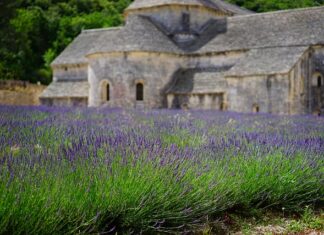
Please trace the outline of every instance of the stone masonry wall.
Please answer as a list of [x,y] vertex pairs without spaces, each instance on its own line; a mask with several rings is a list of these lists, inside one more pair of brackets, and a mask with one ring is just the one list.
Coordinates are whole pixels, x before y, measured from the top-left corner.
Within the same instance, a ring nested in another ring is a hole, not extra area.
[[255,111],[255,107],[259,107],[259,112],[264,112],[278,114],[289,114],[289,102],[288,98],[289,84],[288,75],[264,75],[260,76],[240,77],[231,78],[227,78],[228,84],[228,94],[227,92],[228,101],[227,99],[228,110],[239,112],[245,112],[247,113]]
[[[212,56],[208,55],[204,56],[194,56],[188,57],[165,54],[138,52],[132,53],[117,53],[104,56],[92,56],[90,59],[88,76],[90,85],[89,102],[89,106],[96,106],[105,105],[115,107],[136,107],[138,103],[136,101],[136,83],[143,83],[144,87],[144,101],[142,105],[148,108],[167,108],[167,101],[166,92],[174,82],[174,74],[178,69],[182,68],[186,69],[191,68],[210,68],[216,66],[224,66],[233,65],[244,53],[235,53],[223,54]],[[109,102],[104,102],[101,96],[101,92],[103,81],[108,81],[111,90],[110,93],[111,98]]]
[[[312,113],[320,113],[322,116],[324,113],[324,47],[322,46],[317,46],[319,47],[314,47],[311,55],[312,57],[312,62],[313,66],[311,68],[311,73],[310,77],[311,79],[310,83],[311,85],[309,102],[310,104],[310,109]],[[318,86],[318,79],[319,75],[321,78],[321,87]]]
[[109,84],[111,91],[110,93],[111,99],[106,105],[111,106],[135,108],[137,104],[136,99],[136,84],[139,82],[144,85],[144,107],[157,108],[163,107],[163,88],[168,82],[173,72],[183,64],[182,60],[176,56],[170,56],[163,54],[158,54],[142,53],[138,53],[122,53],[110,54],[109,57],[102,57],[90,60],[89,69],[89,82],[90,86],[89,101],[89,106],[99,106],[104,104],[101,95],[101,87],[102,81],[106,80]]
[[88,103],[88,98],[80,98],[66,97],[63,97],[59,98],[41,98],[40,100],[42,105],[51,106],[58,106],[65,107],[63,106],[72,107],[87,107]]
[[56,81],[74,81],[72,80],[78,81],[83,80],[87,80],[88,65],[67,65],[65,66],[57,66],[52,68],[53,70],[53,80]]
[[27,82],[19,81],[0,81],[0,105],[23,105],[27,106],[32,105],[38,105],[40,104],[39,99],[40,94],[43,92],[46,87],[46,86],[41,85],[31,84]]
[[312,96],[310,87],[311,85],[311,69],[312,65],[309,52],[306,52],[289,73],[289,114],[302,114],[311,113],[310,102]]

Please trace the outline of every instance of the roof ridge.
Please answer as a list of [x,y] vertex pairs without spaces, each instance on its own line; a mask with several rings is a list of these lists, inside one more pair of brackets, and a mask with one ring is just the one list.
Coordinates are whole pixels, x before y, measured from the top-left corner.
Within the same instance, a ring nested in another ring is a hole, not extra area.
[[324,9],[324,5],[322,6],[312,7],[308,7],[292,9],[283,10],[275,11],[260,13],[251,14],[243,15],[235,15],[229,18],[235,19],[233,18],[244,18],[262,16],[270,15],[274,15],[278,14],[278,15],[287,13],[304,12],[317,10]]

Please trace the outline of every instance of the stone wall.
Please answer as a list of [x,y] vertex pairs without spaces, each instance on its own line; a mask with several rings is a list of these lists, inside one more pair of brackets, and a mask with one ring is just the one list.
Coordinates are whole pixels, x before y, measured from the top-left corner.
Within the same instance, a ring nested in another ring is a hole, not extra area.
[[[133,108],[137,106],[136,97],[136,84],[141,82],[144,86],[144,107],[157,108],[166,107],[166,97],[164,97],[164,88],[169,81],[173,72],[177,70],[177,68],[182,66],[183,62],[179,56],[172,56],[164,54],[144,53],[139,52],[137,53],[121,53],[109,54],[108,56],[91,59],[89,66],[89,82],[90,86],[89,101],[89,106],[98,106],[102,105]],[[110,95],[111,98],[109,102],[104,102],[101,96],[101,89],[102,84],[106,84],[108,82],[111,90]]]
[[[309,80],[310,88],[310,92],[309,101],[310,111],[315,114],[319,114],[323,115],[324,113],[324,47],[322,46],[318,46],[313,48],[311,55],[312,57],[312,61],[311,59],[313,66],[311,67],[310,82]],[[321,80],[319,83],[319,79]]]
[[51,106],[59,106],[75,107],[87,107],[88,105],[88,98],[81,98],[65,97],[62,97],[58,98],[41,98],[40,100],[42,105]]
[[239,112],[257,112],[255,111],[264,112],[278,114],[289,114],[289,98],[288,100],[289,82],[288,75],[258,75],[260,76],[239,77],[227,78],[228,83],[227,102],[228,110]]
[[[290,87],[289,93],[290,109],[289,114],[307,114],[323,113],[324,109],[324,47],[315,47],[306,52],[302,58],[298,61],[289,74]],[[322,78],[320,84],[318,84],[318,77]]]
[[205,94],[169,94],[167,98],[168,98],[168,108],[183,109],[195,109],[216,110],[223,110],[223,112],[226,108],[224,100],[224,93],[207,93]]
[[80,65],[75,65],[57,66],[53,67],[53,81],[74,81],[87,80],[88,66],[87,64],[78,64]]
[[[114,107],[137,107],[136,96],[136,84],[141,82],[144,86],[144,102],[139,105],[148,108],[167,108],[167,99],[166,92],[174,83],[177,78],[173,75],[181,68],[185,69],[194,68],[211,68],[217,66],[224,66],[233,65],[244,53],[224,53],[217,55],[189,56],[179,56],[171,54],[164,54],[145,52],[132,52],[130,53],[112,53],[104,55],[94,55],[90,57],[89,70],[88,74],[90,87],[89,102],[89,106],[97,106],[104,105]],[[102,97],[102,85],[109,83],[110,91],[110,101],[106,103]]]
[[310,58],[310,53],[308,50],[296,64],[290,72],[289,75],[289,114],[302,114],[311,113],[310,101],[312,96],[311,91],[311,76],[312,64]]
[[32,105],[38,105],[40,104],[39,99],[40,94],[43,92],[46,87],[46,86],[41,85],[31,84],[27,82],[19,81],[4,80],[0,80],[0,105],[23,105],[27,106]]

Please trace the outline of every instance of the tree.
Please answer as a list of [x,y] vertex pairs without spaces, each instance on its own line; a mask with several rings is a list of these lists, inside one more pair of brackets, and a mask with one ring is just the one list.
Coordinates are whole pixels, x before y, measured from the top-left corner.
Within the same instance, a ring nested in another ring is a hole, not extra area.
[[324,4],[324,0],[293,0],[295,1],[287,0],[229,0],[230,2],[254,11],[257,12],[264,12],[281,10],[297,8],[310,7],[323,5]]
[[[14,0],[0,0],[0,79],[12,79],[27,80],[33,82],[40,81],[47,84],[51,81],[51,73],[50,64],[61,51],[84,29],[118,26],[123,23],[122,12],[133,0]],[[261,12],[293,8],[324,5],[324,0],[227,0],[233,3],[246,8],[257,12]]]

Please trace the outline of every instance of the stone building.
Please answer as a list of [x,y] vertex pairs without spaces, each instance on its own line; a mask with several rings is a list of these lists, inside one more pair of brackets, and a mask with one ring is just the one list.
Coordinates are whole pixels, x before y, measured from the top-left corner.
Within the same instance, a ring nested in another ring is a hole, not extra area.
[[44,105],[73,105],[118,107],[211,109],[244,112],[264,112],[282,114],[320,113],[324,108],[324,7],[312,8],[257,14],[219,0],[136,0],[124,11],[125,23],[123,27],[103,29],[85,30],[52,62],[53,81],[40,98]]

